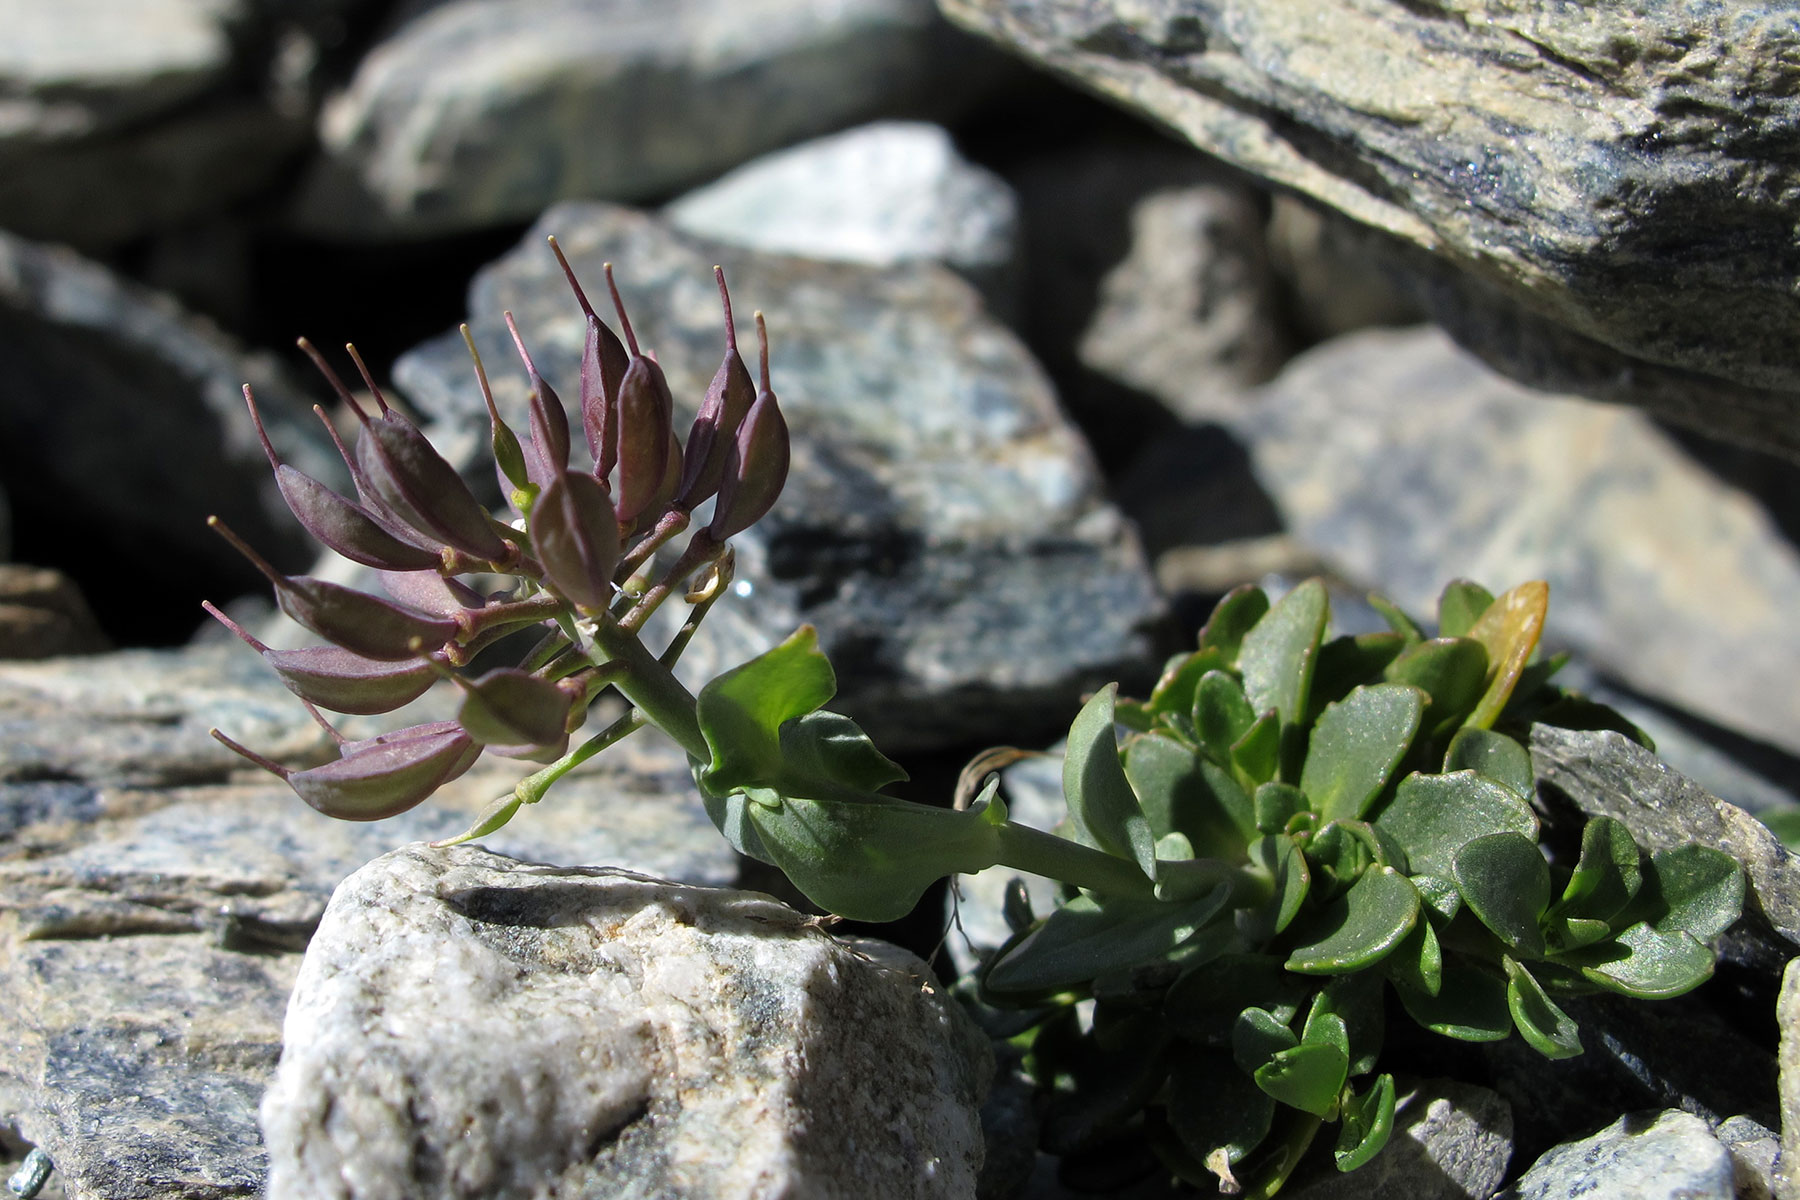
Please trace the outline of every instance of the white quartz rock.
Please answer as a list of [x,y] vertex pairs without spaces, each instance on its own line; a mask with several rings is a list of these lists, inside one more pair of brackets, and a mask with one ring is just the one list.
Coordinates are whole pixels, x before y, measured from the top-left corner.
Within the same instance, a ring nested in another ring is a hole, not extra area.
[[986,1043],[916,958],[879,943],[841,941],[791,909],[761,894],[677,885],[619,871],[533,866],[470,847],[440,850],[414,844],[377,859],[340,885],[308,950],[286,1018],[282,1063],[261,1110],[270,1157],[269,1200],[585,1196],[958,1196],[972,1194],[983,1151],[977,1108],[992,1070]]

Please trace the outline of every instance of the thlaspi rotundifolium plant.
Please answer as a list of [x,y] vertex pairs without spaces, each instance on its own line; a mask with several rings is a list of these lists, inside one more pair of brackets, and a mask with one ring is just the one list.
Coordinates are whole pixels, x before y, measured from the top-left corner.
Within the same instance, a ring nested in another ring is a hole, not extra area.
[[[216,522],[271,580],[281,609],[328,645],[272,650],[207,606],[260,653],[338,745],[335,759],[291,768],[213,732],[329,816],[372,821],[413,808],[488,753],[542,763],[450,843],[491,834],[573,769],[647,724],[685,750],[708,815],[739,852],[777,867],[819,907],[858,921],[897,920],[939,879],[999,865],[1061,881],[1067,898],[1043,919],[1013,905],[1017,935],[983,966],[982,994],[1032,1013],[1032,1061],[1045,1083],[1068,1092],[1062,1129],[1143,1128],[1176,1173],[1265,1196],[1277,1190],[1324,1123],[1337,1122],[1336,1165],[1349,1171],[1378,1153],[1393,1124],[1394,1080],[1378,1070],[1385,988],[1428,1030],[1473,1041],[1520,1035],[1551,1057],[1578,1053],[1578,1033],[1556,998],[1597,989],[1653,998],[1686,992],[1710,974],[1709,940],[1737,916],[1744,884],[1735,862],[1696,845],[1646,856],[1616,820],[1591,821],[1574,863],[1551,863],[1540,848],[1530,758],[1518,737],[1531,719],[1579,725],[1618,719],[1549,685],[1558,661],[1533,662],[1548,596],[1542,583],[1494,597],[1468,583],[1445,591],[1434,638],[1388,605],[1389,633],[1328,639],[1325,589],[1307,582],[1273,604],[1256,588],[1233,593],[1142,704],[1099,691],[1074,720],[1064,767],[1067,827],[1051,833],[1012,822],[992,777],[970,804],[935,808],[888,794],[907,777],[849,718],[827,710],[837,681],[809,626],[692,693],[672,671],[732,574],[731,539],[768,514],[787,479],[790,439],[770,382],[768,336],[758,313],[759,378],[739,355],[722,271],[726,351],[684,443],[673,431],[673,399],[659,363],[639,347],[608,265],[604,268],[623,339],[599,317],[551,239],[587,325],[577,407],[589,457],[578,463],[568,411],[511,329],[531,387],[524,439],[501,418],[470,340],[507,517],[491,515],[422,432],[385,398],[351,348],[378,411],[367,413],[310,346],[306,347],[360,423],[354,449],[337,442],[356,488],[353,500],[286,465],[263,437],[284,500],[320,543],[377,572],[385,597],[273,568]],[[399,710],[439,682],[458,691],[457,717],[353,741],[319,711],[368,716]],[[675,594],[689,605],[686,622],[660,647],[647,641],[647,619]],[[524,658],[480,670],[481,652],[521,629],[538,634]],[[616,690],[625,714],[574,744],[596,700]],[[670,562],[666,551],[710,500],[713,511]],[[1077,1021],[1075,1001],[1094,1000],[1090,1022]]]
[[[1094,696],[1071,726],[1063,774],[1070,837],[1139,866],[1152,897],[1076,892],[1043,920],[1012,906],[1016,935],[981,968],[981,991],[991,1003],[1038,1008],[1028,1063],[1055,1096],[1045,1131],[1054,1149],[1071,1149],[1126,1127],[1140,1130],[1176,1175],[1254,1197],[1274,1194],[1327,1123],[1337,1123],[1331,1151],[1338,1170],[1355,1170],[1382,1149],[1394,1126],[1395,1079],[1378,1069],[1390,989],[1413,1022],[1448,1038],[1486,1042],[1517,1034],[1550,1059],[1580,1054],[1579,1030],[1557,999],[1602,990],[1651,1000],[1683,994],[1711,976],[1709,941],[1739,916],[1745,884],[1735,861],[1697,844],[1646,855],[1619,821],[1599,816],[1587,823],[1574,861],[1553,863],[1540,845],[1531,757],[1521,740],[1531,720],[1630,729],[1618,716],[1548,684],[1561,659],[1533,662],[1549,599],[1545,583],[1526,583],[1497,598],[1467,582],[1443,592],[1437,638],[1380,601],[1390,631],[1327,639],[1328,592],[1311,580],[1271,604],[1261,589],[1242,588],[1221,601],[1192,652],[1171,660],[1147,702],[1118,701],[1111,687]],[[1073,1002],[1094,1001],[1084,1022]]]

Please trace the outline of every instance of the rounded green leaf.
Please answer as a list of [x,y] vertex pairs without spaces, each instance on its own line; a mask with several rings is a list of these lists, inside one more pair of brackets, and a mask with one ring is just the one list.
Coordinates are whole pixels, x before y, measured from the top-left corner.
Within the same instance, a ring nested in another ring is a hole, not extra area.
[[1279,769],[1281,741],[1280,725],[1274,711],[1263,713],[1230,749],[1230,764],[1236,777],[1249,790],[1274,780]]
[[1256,713],[1274,710],[1283,726],[1296,723],[1305,710],[1316,655],[1330,613],[1327,592],[1322,582],[1314,578],[1299,585],[1282,597],[1242,638],[1238,659],[1247,697]]
[[1201,650],[1218,649],[1230,660],[1237,659],[1244,637],[1270,610],[1270,602],[1261,588],[1246,584],[1235,588],[1219,601],[1199,635],[1198,643]]
[[1420,919],[1409,935],[1384,962],[1384,968],[1397,985],[1409,987],[1428,996],[1437,996],[1441,990],[1443,960],[1441,946],[1429,919]]
[[1298,914],[1311,888],[1310,872],[1305,857],[1287,835],[1275,834],[1260,839],[1250,846],[1251,863],[1265,870],[1273,883],[1273,895],[1259,908],[1246,911],[1240,919],[1247,937],[1255,941],[1265,940],[1285,930]]
[[1250,1154],[1269,1133],[1275,1110],[1275,1101],[1234,1064],[1230,1055],[1220,1051],[1186,1047],[1173,1058],[1167,1105],[1167,1119],[1182,1144],[1197,1160],[1207,1161],[1221,1150],[1228,1164],[1236,1164]]
[[1460,637],[1465,635],[1493,603],[1494,597],[1486,589],[1471,581],[1459,579],[1451,582],[1442,591],[1438,607],[1440,635],[1446,637]]
[[1499,1041],[1509,1036],[1513,1027],[1506,982],[1477,967],[1452,959],[1444,961],[1440,993],[1433,997],[1408,987],[1397,987],[1396,991],[1409,1014],[1423,1027],[1443,1035],[1465,1041]]
[[1345,699],[1326,708],[1313,729],[1299,784],[1314,811],[1325,821],[1359,819],[1383,787],[1417,732],[1424,705],[1424,692],[1402,684],[1382,684],[1355,688]]
[[1423,690],[1430,698],[1433,729],[1447,718],[1459,717],[1473,708],[1485,689],[1488,662],[1486,649],[1478,642],[1462,637],[1441,637],[1422,642],[1410,648],[1388,665],[1383,677],[1392,683],[1413,685]]
[[1578,1056],[1582,1051],[1576,1023],[1551,1000],[1528,970],[1510,956],[1504,956],[1503,964],[1508,976],[1507,993],[1508,1005],[1515,1024],[1526,1041],[1547,1058],[1556,1059]]
[[1122,766],[1114,730],[1113,710],[1117,684],[1110,684],[1096,692],[1071,724],[1063,768],[1064,793],[1069,815],[1078,832],[1084,833],[1090,844],[1107,853],[1136,862],[1148,877],[1155,874],[1154,844],[1157,836],[1131,787]]
[[1472,912],[1509,947],[1527,957],[1542,957],[1546,948],[1539,924],[1551,899],[1551,881],[1548,866],[1536,842],[1516,832],[1501,832],[1474,839],[1459,849],[1452,863],[1452,877]]
[[1642,883],[1641,852],[1626,826],[1612,817],[1596,816],[1584,828],[1579,860],[1554,911],[1565,918],[1605,922],[1618,913],[1636,896]]
[[1271,781],[1258,786],[1253,797],[1253,808],[1257,828],[1264,834],[1274,834],[1285,830],[1294,816],[1308,811],[1307,796],[1293,785]]
[[1236,793],[1231,803],[1242,809],[1249,805],[1231,778],[1215,767],[1209,772],[1201,769],[1209,765],[1191,749],[1167,736],[1153,733],[1133,737],[1126,743],[1124,771],[1154,835],[1159,839],[1175,832],[1185,836],[1200,857],[1241,858],[1247,839],[1219,791],[1222,786]]
[[1280,1052],[1252,1074],[1257,1086],[1279,1102],[1320,1117],[1329,1116],[1338,1103],[1348,1075],[1348,1055],[1337,1046],[1328,1044],[1303,1044]]
[[1392,1075],[1384,1073],[1363,1094],[1350,1096],[1343,1104],[1339,1137],[1334,1152],[1334,1162],[1340,1172],[1352,1171],[1366,1164],[1386,1145],[1393,1128],[1395,1105],[1395,1085]]
[[1221,912],[1227,896],[1226,889],[1217,889],[1206,898],[1183,904],[1167,904],[1153,901],[1110,899],[1103,904],[1084,894],[1060,907],[1034,931],[1008,947],[992,961],[983,979],[983,987],[993,992],[1026,995],[1077,986],[1103,973],[1159,958],[1201,930]]
[[1412,873],[1449,877],[1455,855],[1473,838],[1506,831],[1535,840],[1539,824],[1529,805],[1512,790],[1470,770],[1441,775],[1410,774],[1399,783],[1393,798],[1375,819],[1375,825],[1393,837],[1404,848]]
[[1457,732],[1447,748],[1443,768],[1446,773],[1470,770],[1508,788],[1528,802],[1535,793],[1535,779],[1528,750],[1514,738],[1490,730],[1466,727]]
[[1659,999],[1681,995],[1706,981],[1712,974],[1714,962],[1712,952],[1683,931],[1665,936],[1641,921],[1621,931],[1615,937],[1557,957],[1559,963],[1577,968],[1588,981],[1608,990],[1640,998]]
[[1214,670],[1206,673],[1199,681],[1195,691],[1193,716],[1196,729],[1205,748],[1219,763],[1229,763],[1231,749],[1251,728],[1257,715],[1251,706],[1238,679],[1228,671]]
[[1169,990],[1163,1005],[1164,1020],[1181,1035],[1200,1041],[1220,1041],[1230,1037],[1242,1010],[1252,1007],[1268,1010],[1283,1024],[1291,1022],[1306,994],[1307,985],[1283,969],[1279,959],[1269,955],[1236,953],[1221,955],[1213,961],[1184,973]]
[[1300,1044],[1300,1040],[1286,1023],[1275,1014],[1259,1007],[1248,1007],[1240,1013],[1232,1029],[1231,1043],[1234,1059],[1242,1070],[1250,1074],[1273,1060],[1276,1055]]
[[1374,867],[1364,873],[1357,883],[1309,922],[1302,944],[1292,951],[1286,963],[1289,970],[1307,974],[1342,974],[1366,968],[1381,960],[1400,944],[1420,917],[1419,893],[1404,876],[1390,868]]
[[1650,860],[1650,877],[1662,910],[1651,919],[1655,930],[1666,936],[1684,932],[1698,941],[1706,941],[1725,931],[1741,914],[1744,891],[1744,874],[1734,859],[1711,847],[1688,845],[1656,853]]

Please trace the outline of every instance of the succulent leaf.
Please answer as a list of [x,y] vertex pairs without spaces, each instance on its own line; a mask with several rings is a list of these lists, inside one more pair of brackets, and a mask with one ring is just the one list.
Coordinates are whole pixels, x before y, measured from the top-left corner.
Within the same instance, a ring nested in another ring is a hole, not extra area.
[[1480,585],[1467,580],[1458,579],[1451,582],[1442,591],[1438,607],[1440,637],[1453,638],[1468,636],[1471,629],[1493,603],[1494,596]]
[[1071,725],[1063,771],[1064,794],[1072,823],[1091,845],[1110,854],[1135,861],[1146,875],[1154,877],[1156,832],[1133,790],[1122,767],[1114,729],[1113,706],[1117,685],[1107,685],[1088,701]]
[[1392,1075],[1384,1073],[1378,1077],[1366,1092],[1348,1097],[1342,1105],[1340,1133],[1334,1152],[1334,1162],[1339,1172],[1350,1172],[1368,1163],[1386,1144],[1392,1132],[1395,1109],[1395,1085]]
[[1335,1110],[1348,1075],[1348,1059],[1346,1053],[1335,1045],[1303,1044],[1279,1053],[1252,1074],[1257,1086],[1279,1102],[1320,1117],[1329,1117]]
[[1452,861],[1465,844],[1486,834],[1508,831],[1534,840],[1538,831],[1538,820],[1528,805],[1510,789],[1470,770],[1438,775],[1413,774],[1400,781],[1394,795],[1374,820],[1376,827],[1394,838],[1403,847],[1412,873],[1450,878]]
[[1526,1041],[1547,1058],[1558,1059],[1579,1055],[1582,1051],[1576,1023],[1552,1001],[1526,967],[1510,956],[1505,956],[1503,964],[1508,977],[1507,994],[1509,1009],[1517,1028]]
[[1323,821],[1360,819],[1383,788],[1417,733],[1426,695],[1417,687],[1393,683],[1355,688],[1345,699],[1327,707],[1313,728],[1299,786]]
[[1453,856],[1451,875],[1468,906],[1486,927],[1517,954],[1532,958],[1542,957],[1546,948],[1539,924],[1551,899],[1550,870],[1536,842],[1521,833],[1507,831],[1488,834],[1466,842]]
[[1391,868],[1372,867],[1347,891],[1311,918],[1301,936],[1304,940],[1290,954],[1285,965],[1290,970],[1306,974],[1341,974],[1364,969],[1383,959],[1403,941],[1419,919],[1420,905],[1419,895],[1407,878]]

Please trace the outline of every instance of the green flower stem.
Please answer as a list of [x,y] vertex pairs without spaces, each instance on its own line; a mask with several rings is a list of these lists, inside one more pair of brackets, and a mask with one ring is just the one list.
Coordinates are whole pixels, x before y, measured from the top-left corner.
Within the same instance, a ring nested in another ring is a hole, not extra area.
[[523,803],[537,803],[550,787],[568,773],[604,750],[619,742],[645,724],[645,717],[635,708],[556,761],[520,781],[514,792]]
[[1242,1193],[1242,1200],[1269,1200],[1282,1188],[1310,1145],[1322,1123],[1321,1117],[1308,1113],[1296,1112],[1288,1127],[1278,1135],[1274,1158],[1261,1168],[1257,1177]]
[[558,616],[567,609],[562,600],[547,594],[542,594],[525,600],[504,602],[481,609],[465,610],[459,621],[466,630],[465,639],[493,630],[536,623]]
[[996,865],[1004,865],[1108,895],[1150,898],[1154,895],[1151,881],[1132,863],[1046,832],[1008,821],[995,829],[999,851]]
[[613,681],[615,687],[650,721],[676,741],[689,756],[704,762],[711,761],[712,754],[697,720],[695,696],[642,643],[633,632],[624,629],[610,619],[603,617],[595,623],[594,649],[604,660],[623,664],[625,674]]
[[677,509],[672,509],[662,517],[650,535],[621,559],[615,578],[628,578],[647,562],[657,549],[671,538],[677,536],[687,528],[690,522],[690,514]]

